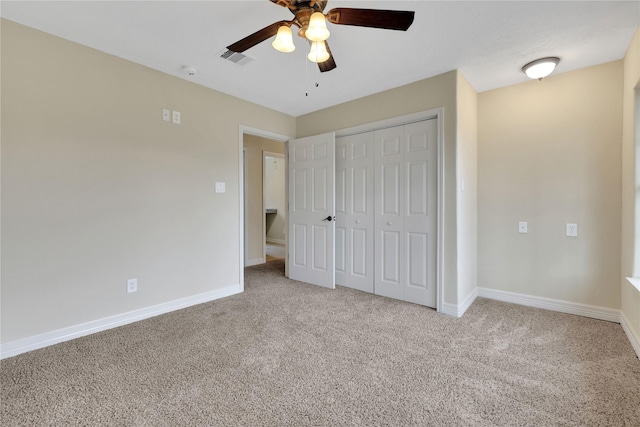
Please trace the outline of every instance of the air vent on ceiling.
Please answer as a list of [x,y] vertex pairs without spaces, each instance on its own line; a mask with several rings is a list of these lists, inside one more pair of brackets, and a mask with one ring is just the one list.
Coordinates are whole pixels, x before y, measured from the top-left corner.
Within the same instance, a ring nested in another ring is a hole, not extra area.
[[238,65],[244,65],[253,60],[249,57],[241,53],[228,50],[220,52],[219,56],[224,59],[234,63]]

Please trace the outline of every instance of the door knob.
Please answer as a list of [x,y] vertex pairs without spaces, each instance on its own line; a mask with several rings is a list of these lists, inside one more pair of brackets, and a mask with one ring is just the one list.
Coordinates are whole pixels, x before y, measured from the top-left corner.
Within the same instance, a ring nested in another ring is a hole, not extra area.
[[336,217],[333,217],[329,215],[330,216],[325,217],[327,218],[322,219],[322,221],[330,221],[330,222],[336,219],[334,218]]
[[394,224],[390,221],[386,224],[390,226]]
[[356,224],[360,224],[360,220],[356,220],[356,222],[355,220]]

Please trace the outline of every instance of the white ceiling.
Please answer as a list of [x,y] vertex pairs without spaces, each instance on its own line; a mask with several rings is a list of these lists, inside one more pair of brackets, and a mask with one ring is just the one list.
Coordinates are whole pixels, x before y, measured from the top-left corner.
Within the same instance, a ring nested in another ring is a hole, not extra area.
[[[224,1],[13,1],[2,0],[0,13],[3,17],[23,24],[291,115],[297,116],[456,69],[460,71],[478,92],[527,81],[520,68],[526,63],[544,56],[557,56],[562,59],[555,73],[561,73],[622,58],[640,22],[640,1],[353,1],[329,0],[326,11],[334,7],[353,7],[415,11],[415,21],[407,32],[328,24],[331,35],[329,41],[337,66],[335,70],[320,74],[315,63],[306,62],[307,44],[295,35],[296,52],[286,54],[274,51],[269,40],[245,51],[254,60],[242,67],[217,57],[226,46],[274,22],[293,18],[289,11],[266,0]],[[197,67],[198,75],[189,78],[181,70],[186,65]]]

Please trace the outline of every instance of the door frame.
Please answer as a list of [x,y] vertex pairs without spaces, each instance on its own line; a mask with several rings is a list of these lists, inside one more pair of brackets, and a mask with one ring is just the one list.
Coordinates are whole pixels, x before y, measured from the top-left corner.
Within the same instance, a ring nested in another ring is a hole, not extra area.
[[[288,156],[286,155],[288,147],[288,141],[294,137],[280,134],[253,127],[240,124],[238,130],[239,134],[238,139],[238,177],[239,181],[238,190],[238,202],[240,218],[239,225],[239,267],[238,272],[239,276],[240,292],[244,292],[245,244],[245,235],[244,231],[245,215],[245,203],[244,161],[243,157],[244,143],[244,135],[247,134],[279,141],[285,143],[285,168],[288,168]],[[288,176],[285,171],[285,203],[288,207]],[[285,275],[288,275],[288,252],[285,245]]]
[[405,125],[434,118],[437,122],[437,147],[438,151],[437,162],[437,210],[436,275],[436,311],[441,313],[444,305],[444,238],[443,238],[444,198],[444,107],[432,109],[364,124],[335,131],[336,138],[398,126]]

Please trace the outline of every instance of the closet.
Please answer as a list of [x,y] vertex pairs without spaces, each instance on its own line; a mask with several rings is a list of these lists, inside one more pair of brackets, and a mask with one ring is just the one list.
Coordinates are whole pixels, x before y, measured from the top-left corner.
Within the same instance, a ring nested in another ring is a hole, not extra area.
[[437,180],[437,120],[431,119],[401,126],[336,138],[335,213],[335,284],[436,308]]

